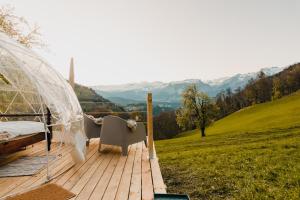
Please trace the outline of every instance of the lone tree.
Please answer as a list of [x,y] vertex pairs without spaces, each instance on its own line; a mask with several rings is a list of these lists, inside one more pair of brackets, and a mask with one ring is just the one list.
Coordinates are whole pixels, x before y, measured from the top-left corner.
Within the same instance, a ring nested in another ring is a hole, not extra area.
[[176,120],[179,126],[184,130],[195,128],[199,128],[201,131],[201,136],[205,138],[205,128],[212,123],[217,113],[218,108],[216,105],[208,95],[202,92],[198,91],[198,90],[195,84],[192,84],[183,91],[182,96],[182,105],[180,109],[176,113]]

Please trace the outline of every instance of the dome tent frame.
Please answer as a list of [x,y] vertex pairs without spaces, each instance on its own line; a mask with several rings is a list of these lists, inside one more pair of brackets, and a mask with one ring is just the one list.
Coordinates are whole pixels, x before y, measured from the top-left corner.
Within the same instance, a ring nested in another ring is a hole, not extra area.
[[[65,79],[46,62],[33,51],[22,45],[21,45],[0,31],[0,114],[32,113],[34,117],[34,120],[38,120],[44,124],[45,134],[45,140],[49,139],[47,133],[49,128],[60,126],[63,130],[63,136],[61,133],[60,141],[73,145],[73,149],[72,154],[75,159],[83,160],[85,157],[85,140],[86,138],[83,126],[83,112],[73,89]],[[51,123],[47,124],[46,115],[46,109],[49,109],[52,119]],[[50,180],[49,167],[49,163],[47,158],[47,180]],[[49,156],[47,142],[46,144],[46,155]],[[3,120],[8,120],[5,116]]]

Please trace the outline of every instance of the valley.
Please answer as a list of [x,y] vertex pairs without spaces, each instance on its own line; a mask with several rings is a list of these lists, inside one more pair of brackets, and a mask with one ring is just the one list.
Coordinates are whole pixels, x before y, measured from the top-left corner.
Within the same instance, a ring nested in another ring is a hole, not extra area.
[[[220,78],[214,80],[204,81],[197,79],[192,79],[180,81],[176,81],[167,83],[159,82],[150,82],[132,83],[121,85],[92,86],[93,89],[100,95],[108,99],[113,102],[123,106],[129,104],[145,102],[145,98],[146,94],[150,91],[153,93],[154,99],[157,103],[164,103],[176,108],[180,102],[181,94],[186,87],[191,84],[195,84],[203,92],[207,93],[209,96],[214,97],[220,92],[229,88],[233,91],[239,87],[243,88],[249,81],[251,79],[256,79],[258,72],[251,72],[253,73],[241,74],[236,74],[230,77]],[[262,68],[261,70],[268,76],[275,74],[285,69],[281,67],[272,67],[270,68]]]

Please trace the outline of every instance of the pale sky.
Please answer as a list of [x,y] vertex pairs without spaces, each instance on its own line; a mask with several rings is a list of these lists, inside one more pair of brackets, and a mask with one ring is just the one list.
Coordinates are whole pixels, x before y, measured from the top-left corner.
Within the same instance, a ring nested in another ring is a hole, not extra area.
[[15,7],[15,14],[24,17],[32,23],[37,23],[41,28],[44,40],[49,46],[50,52],[39,52],[50,63],[67,78],[68,76],[70,57],[74,56],[76,82],[90,86],[95,85],[118,84],[131,82],[152,81],[160,81],[164,82],[187,79],[198,79],[207,80],[235,74],[256,71],[263,67],[286,66],[300,61],[300,1],[294,0],[181,0],[134,0],[130,1],[120,0],[0,0],[1,5],[9,4]]

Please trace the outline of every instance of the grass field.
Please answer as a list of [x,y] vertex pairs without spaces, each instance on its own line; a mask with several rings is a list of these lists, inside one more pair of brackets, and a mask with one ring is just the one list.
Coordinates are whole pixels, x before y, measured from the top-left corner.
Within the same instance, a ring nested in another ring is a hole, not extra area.
[[155,143],[163,176],[169,193],[188,193],[192,199],[300,199],[300,91],[292,95],[273,102],[256,105],[239,111],[216,122],[212,126],[207,129],[207,138],[201,138],[199,131],[192,131],[184,133],[173,139],[157,141]]

